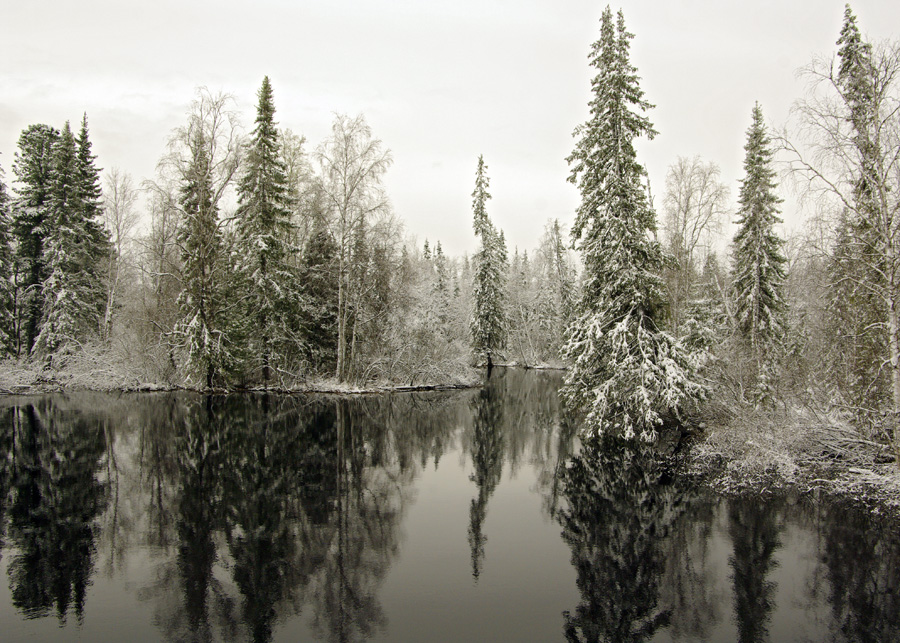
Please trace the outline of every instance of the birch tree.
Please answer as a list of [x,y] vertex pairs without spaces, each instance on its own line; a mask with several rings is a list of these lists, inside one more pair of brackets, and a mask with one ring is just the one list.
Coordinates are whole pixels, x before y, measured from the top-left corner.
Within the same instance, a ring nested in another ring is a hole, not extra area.
[[135,208],[138,194],[128,173],[114,167],[105,176],[105,189],[103,203],[103,219],[111,243],[108,257],[106,278],[107,290],[102,336],[106,341],[112,336],[114,312],[119,305],[119,298],[122,288],[122,278],[127,260],[127,249],[131,234],[138,221],[138,213]]
[[337,287],[337,341],[335,375],[339,381],[346,381],[350,375],[355,356],[355,340],[360,320],[360,308],[370,284],[365,279],[368,262],[365,251],[367,237],[379,220],[386,218],[390,210],[388,199],[382,185],[382,177],[393,162],[390,153],[378,138],[373,138],[371,130],[362,115],[352,118],[345,115],[337,115],[332,126],[332,134],[318,149],[316,154],[321,174],[323,199],[329,212],[331,235],[336,244],[335,262]]
[[663,235],[675,264],[668,274],[667,282],[673,330],[677,337],[684,319],[686,305],[692,296],[692,289],[703,258],[697,254],[710,247],[712,235],[721,231],[721,224],[726,212],[729,190],[719,179],[720,169],[715,163],[703,161],[699,156],[691,158],[680,157],[669,167],[666,177],[666,189],[664,204]]

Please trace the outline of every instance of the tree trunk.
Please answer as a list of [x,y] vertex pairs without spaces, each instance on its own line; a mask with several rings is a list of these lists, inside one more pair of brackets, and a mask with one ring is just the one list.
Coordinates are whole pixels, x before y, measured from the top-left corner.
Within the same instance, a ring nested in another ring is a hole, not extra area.
[[[338,305],[338,329],[336,369],[335,375],[338,381],[343,381],[344,371],[345,343],[345,297],[343,279],[342,274],[339,274]],[[338,272],[342,273],[342,269]]]

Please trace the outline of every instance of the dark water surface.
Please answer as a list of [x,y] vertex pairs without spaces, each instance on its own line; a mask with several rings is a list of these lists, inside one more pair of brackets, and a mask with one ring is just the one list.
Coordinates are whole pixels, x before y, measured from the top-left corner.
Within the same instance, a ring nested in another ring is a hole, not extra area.
[[850,508],[803,499],[726,500],[692,490],[662,466],[631,450],[581,447],[558,411],[559,375],[498,369],[485,390],[340,398],[323,397],[75,394],[0,400],[0,640],[172,641],[245,640],[262,641],[900,641],[900,531],[898,525]]

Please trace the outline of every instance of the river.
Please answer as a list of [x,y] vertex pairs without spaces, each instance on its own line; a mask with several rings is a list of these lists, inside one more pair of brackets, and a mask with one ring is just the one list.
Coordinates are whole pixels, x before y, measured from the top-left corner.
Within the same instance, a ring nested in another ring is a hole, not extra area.
[[0,399],[0,635],[3,641],[815,641],[900,641],[900,531],[896,522],[848,505],[792,495],[757,498],[723,498],[691,486],[666,465],[630,447],[580,444],[558,401],[559,373],[496,369],[486,388],[465,391],[330,397],[325,395],[73,394]]

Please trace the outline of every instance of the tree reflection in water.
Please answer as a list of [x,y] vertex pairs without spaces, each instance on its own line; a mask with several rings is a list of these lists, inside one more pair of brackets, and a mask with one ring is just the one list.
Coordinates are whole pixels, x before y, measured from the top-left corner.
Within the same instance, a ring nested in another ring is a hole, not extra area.
[[563,528],[563,539],[571,548],[581,602],[574,612],[565,611],[564,634],[568,641],[646,641],[671,621],[671,610],[660,606],[660,580],[664,569],[663,540],[684,510],[683,492],[671,479],[655,455],[633,444],[607,439],[585,443],[579,455],[571,459],[562,474],[561,487],[564,507],[558,511],[557,518]]
[[[554,599],[545,592],[572,585],[565,552],[568,548],[580,598],[551,609],[551,621],[564,609],[563,635],[570,641],[729,640],[758,641],[801,633],[810,640],[899,641],[900,533],[895,524],[832,502],[795,506],[789,514],[779,502],[702,495],[669,475],[667,465],[631,445],[596,441],[578,446],[574,427],[560,412],[553,375],[496,369],[483,391],[348,397],[254,395],[232,396],[171,395],[9,398],[0,413],[0,553],[9,581],[9,600],[22,619],[20,632],[41,630],[23,619],[43,617],[79,625],[72,638],[97,627],[98,619],[84,617],[92,584],[106,601],[121,586],[122,602],[150,612],[138,628],[157,628],[144,637],[186,641],[265,640],[296,635],[334,641],[387,639],[409,630],[388,622],[388,610],[408,589],[384,583],[401,550],[404,520],[421,473],[441,461],[442,471],[427,480],[449,485],[438,497],[460,500],[469,545],[436,566],[428,558],[396,574],[454,578],[469,565],[484,589],[488,573],[515,580],[517,559],[505,555],[488,562],[484,526],[489,504],[517,519],[526,515],[510,505],[512,494],[497,495],[506,471],[516,493],[529,484],[542,498],[526,511],[561,525],[563,545],[554,539],[561,529],[539,524],[527,538],[531,553],[546,545],[563,549],[560,569],[543,568],[550,588],[510,585],[509,597],[533,599],[533,607]],[[788,582],[775,591],[776,559],[793,560],[790,569],[809,570],[804,597],[791,596]],[[505,610],[504,618],[518,618],[521,602],[481,593],[459,599]],[[433,534],[428,547],[454,549]],[[507,631],[484,622],[486,637]],[[793,630],[785,614],[802,619],[807,621]],[[448,530],[447,538],[461,546],[459,531]],[[401,607],[391,618],[406,619]]]
[[98,517],[105,507],[106,499],[105,487],[96,477],[105,453],[104,433],[94,418],[45,401],[15,408],[6,414],[3,432],[13,435],[12,457],[7,460],[11,491],[9,539],[17,551],[8,568],[13,604],[28,618],[44,617],[54,611],[61,624],[65,622],[70,607],[80,623],[83,616],[85,597],[94,569],[95,544]]
[[0,562],[4,553],[6,532],[6,515],[11,486],[13,470],[12,464],[13,458],[13,419],[18,410],[14,407],[0,409]]
[[479,578],[484,560],[487,537],[483,533],[482,527],[487,511],[487,502],[501,480],[505,450],[503,424],[503,404],[494,387],[488,386],[479,391],[473,402],[473,430],[471,454],[474,469],[469,479],[476,484],[478,492],[477,497],[470,502],[470,522],[468,530],[468,540],[471,551],[472,575],[476,582]]
[[768,579],[769,574],[779,564],[772,558],[781,545],[779,535],[782,528],[780,517],[780,501],[760,502],[759,498],[735,498],[730,501],[728,510],[729,532],[733,546],[733,554],[729,561],[732,572],[734,603],[734,613],[741,643],[754,643],[768,640],[768,625],[774,605],[775,583]]
[[[144,589],[142,597],[156,602],[157,619],[169,639],[202,640],[236,638],[242,626],[251,641],[271,641],[277,622],[309,608],[311,628],[323,639],[340,641],[363,640],[382,630],[387,622],[376,593],[399,549],[401,519],[407,506],[418,454],[432,451],[432,442],[417,442],[392,423],[409,420],[404,412],[395,412],[391,398],[371,400],[278,397],[261,395],[243,398],[210,397],[184,402],[171,448],[149,444],[140,451],[163,481],[148,479],[151,497],[165,499],[168,467],[157,462],[159,453],[173,453],[174,494],[177,574],[162,570],[157,585]],[[221,576],[228,572],[240,596],[229,597]],[[171,588],[176,578],[183,599],[173,605]],[[440,408],[429,422],[437,427]]]
[[896,522],[882,517],[874,517],[863,509],[836,502],[821,509],[823,547],[820,555],[831,587],[829,598],[831,604],[833,623],[832,629],[836,639],[859,642],[900,641],[900,576],[897,572],[900,567],[900,531]]

